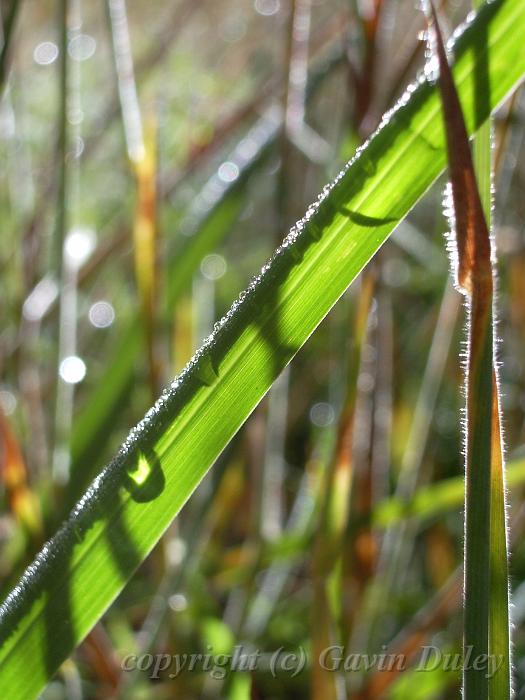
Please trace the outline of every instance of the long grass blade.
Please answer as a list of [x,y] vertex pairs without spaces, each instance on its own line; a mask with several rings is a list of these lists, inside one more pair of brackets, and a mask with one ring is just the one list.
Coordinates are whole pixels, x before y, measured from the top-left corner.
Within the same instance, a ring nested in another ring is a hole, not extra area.
[[[510,698],[511,689],[509,603],[508,560],[505,495],[507,468],[504,464],[498,388],[495,369],[493,380],[491,467],[490,540],[490,561],[491,593],[489,603],[489,649],[494,658],[502,660],[502,664],[489,680],[489,698]],[[479,130],[474,140],[473,153],[474,167],[485,218],[490,230],[492,223],[492,125],[490,119]],[[480,0],[475,0],[474,6],[481,6]]]
[[[430,4],[436,40],[451,184],[457,257],[455,261],[457,285],[466,298],[468,305],[468,341],[466,385],[467,400],[465,429],[466,465],[465,515],[464,648],[463,691],[466,700],[482,700],[490,697],[503,700],[510,697],[510,663],[507,553],[502,454],[493,326],[493,278],[490,235],[478,187],[466,129],[457,92],[449,66],[435,10]],[[494,642],[503,662],[491,683],[487,669],[467,659],[488,659]],[[479,67],[477,83],[489,79],[484,64]],[[490,207],[490,162],[487,187],[485,183],[486,210]]]

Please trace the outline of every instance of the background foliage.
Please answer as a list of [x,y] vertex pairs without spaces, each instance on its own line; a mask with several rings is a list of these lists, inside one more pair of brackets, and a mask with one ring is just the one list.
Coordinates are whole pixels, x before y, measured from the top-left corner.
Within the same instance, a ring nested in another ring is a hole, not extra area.
[[[94,3],[69,2],[65,60],[62,3],[20,3],[9,54],[11,70],[0,107],[0,204],[4,243],[0,251],[2,323],[0,330],[2,481],[0,573],[2,594],[7,594],[31,559],[171,377],[178,372],[294,222],[374,127],[424,62],[423,17],[410,3],[260,0],[217,2]],[[462,558],[460,388],[461,301],[448,282],[441,181],[427,194],[318,329],[230,445],[114,605],[44,693],[44,697],[250,697],[338,697],[338,681],[308,669],[294,678],[264,670],[217,680],[202,672],[151,680],[148,673],[121,673],[121,659],[132,653],[230,652],[237,643],[251,644],[267,654],[278,648],[316,650],[332,638],[332,624],[341,624],[350,651],[409,648],[426,643],[457,652],[462,637],[456,569]],[[495,115],[495,229],[499,252],[500,360],[507,449],[511,459],[512,583],[514,594],[516,689],[523,694],[524,553],[521,546],[523,465],[519,460],[524,437],[523,298],[523,99],[519,90]],[[459,673],[407,673],[380,686],[373,674],[346,678],[350,697],[457,697]],[[443,26],[455,27],[470,9],[467,2],[447,2],[442,9]],[[345,463],[353,470],[350,517],[334,496],[346,493]],[[340,602],[331,592],[343,581],[350,600]],[[333,548],[343,546],[343,562],[332,562]],[[6,32],[9,5],[1,3]]]

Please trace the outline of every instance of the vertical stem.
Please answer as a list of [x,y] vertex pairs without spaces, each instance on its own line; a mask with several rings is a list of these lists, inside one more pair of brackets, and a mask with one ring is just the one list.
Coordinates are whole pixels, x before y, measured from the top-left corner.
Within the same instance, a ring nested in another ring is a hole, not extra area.
[[469,306],[469,341],[467,373],[466,470],[465,510],[465,564],[464,585],[465,607],[464,632],[464,664],[463,675],[465,700],[488,700],[487,670],[475,667],[474,661],[483,657],[488,659],[489,649],[488,636],[490,576],[489,570],[490,556],[490,480],[492,413],[492,335],[491,296],[488,300],[484,290],[479,293],[475,287]]
[[60,40],[59,83],[60,96],[58,126],[58,135],[57,158],[59,166],[57,201],[57,214],[55,230],[53,257],[52,263],[57,279],[61,279],[63,246],[67,225],[67,186],[68,182],[67,173],[68,128],[67,115],[68,49],[68,10],[69,0],[59,0]]
[[121,112],[128,155],[133,165],[143,159],[145,150],[142,120],[137,91],[129,31],[126,5],[125,0],[108,0],[108,9],[113,47]]
[[155,346],[157,281],[157,182],[156,122],[152,114],[144,125],[142,117],[137,89],[126,5],[125,0],[108,0],[107,6],[112,40],[120,107],[128,156],[134,172],[136,183],[136,208],[133,232],[136,283],[140,304],[140,316],[143,328],[145,345],[148,358],[149,380],[152,398],[157,396],[159,389],[159,365]]
[[[492,263],[493,250],[490,236],[491,178],[490,130],[482,131],[476,144],[476,169],[471,153],[461,106],[449,65],[435,10],[430,0],[430,9],[435,32],[435,47],[439,63],[440,83],[454,211],[457,252],[457,282],[468,301],[468,353],[467,366],[465,527],[464,634],[463,688],[465,700],[488,700],[503,700],[510,698],[510,665],[506,538],[503,468],[494,344],[493,272]],[[481,102],[486,99],[487,65],[482,63],[477,77],[476,100]],[[495,660],[505,664],[496,681],[488,669]]]
[[490,556],[491,578],[491,593],[489,607],[489,644],[491,657],[498,663],[501,658],[501,664],[489,680],[489,694],[495,700],[508,700],[511,696],[511,648],[509,611],[508,556],[508,532],[506,520],[506,498],[502,438],[500,420],[500,400],[498,386],[496,362],[494,363],[493,378],[492,426],[491,501],[491,537]]
[[[63,90],[67,97],[62,106],[66,117],[61,136],[64,151],[62,204],[63,216],[61,235],[62,247],[60,264],[59,299],[58,365],[60,374],[61,364],[67,358],[74,359],[81,365],[82,361],[77,356],[78,274],[80,268],[90,255],[95,244],[95,233],[91,229],[78,226],[78,206],[80,194],[80,154],[75,154],[69,145],[81,136],[81,111],[80,67],[78,61],[69,64],[63,76]],[[75,385],[83,379],[82,371],[76,376],[59,376],[57,381],[53,467],[55,480],[62,485],[69,481],[71,456],[70,436],[73,420]],[[66,29],[63,45],[68,44],[79,35],[82,24],[82,0],[69,0],[67,14],[64,18]]]
[[55,230],[52,245],[51,269],[57,281],[59,298],[59,307],[57,335],[59,339],[56,355],[56,378],[54,404],[54,420],[52,445],[53,453],[53,476],[56,483],[63,484],[67,478],[60,452],[58,448],[61,437],[60,423],[61,401],[61,390],[59,370],[62,357],[62,345],[60,338],[63,327],[62,321],[65,310],[64,295],[65,279],[64,256],[64,244],[68,223],[68,204],[67,200],[68,190],[68,117],[67,113],[68,99],[68,22],[69,0],[59,0],[59,25],[60,29],[59,54],[59,90],[60,96],[58,120],[57,125],[58,131],[57,150],[58,172]]
[[[498,669],[489,680],[489,697],[495,700],[505,700],[511,697],[510,639],[508,569],[508,550],[505,503],[505,486],[503,452],[500,418],[500,407],[495,337],[492,337],[492,401],[490,493],[490,589],[488,621],[489,631],[489,653],[498,665]],[[473,152],[474,167],[482,205],[488,228],[492,229],[492,179],[493,169],[492,146],[492,124],[490,118],[478,131],[474,139]],[[482,5],[482,0],[473,0],[473,4],[476,9]],[[496,319],[496,312],[493,307],[492,314]]]

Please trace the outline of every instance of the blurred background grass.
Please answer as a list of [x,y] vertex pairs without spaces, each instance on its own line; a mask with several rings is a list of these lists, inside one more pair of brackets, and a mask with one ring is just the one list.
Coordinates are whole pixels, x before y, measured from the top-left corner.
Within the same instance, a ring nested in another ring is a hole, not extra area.
[[[8,72],[0,105],[0,214],[2,218],[0,364],[2,511],[0,519],[0,586],[5,595],[38,549],[165,384],[178,371],[327,180],[333,177],[424,63],[423,18],[412,2],[332,0],[198,0],[142,3],[34,2],[1,2]],[[429,192],[316,332],[233,441],[180,516],[110,610],[44,694],[46,698],[168,697],[341,698],[457,698],[458,673],[322,673],[314,662],[296,677],[283,673],[274,678],[263,662],[253,674],[233,673],[220,680],[200,671],[152,680],[148,673],[121,672],[120,661],[129,653],[230,653],[237,643],[261,651],[264,661],[277,648],[316,650],[341,642],[348,653],[415,652],[425,644],[456,652],[460,649],[461,619],[457,569],[462,559],[461,366],[458,353],[464,340],[460,297],[449,286],[441,182]],[[499,252],[499,334],[505,434],[511,469],[512,574],[517,697],[525,697],[525,552],[521,544],[523,529],[524,353],[523,126],[525,102],[519,90],[494,119],[495,231]],[[442,3],[442,26],[454,28],[470,10],[468,1]],[[16,7],[12,32],[7,20]]]

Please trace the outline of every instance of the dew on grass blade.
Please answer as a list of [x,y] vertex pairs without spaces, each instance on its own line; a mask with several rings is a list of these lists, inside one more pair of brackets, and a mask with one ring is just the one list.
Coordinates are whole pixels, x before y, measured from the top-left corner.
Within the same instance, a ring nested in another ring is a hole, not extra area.
[[6,389],[0,389],[0,410],[7,416],[13,414],[16,408],[17,404],[17,400],[14,394],[10,390]]
[[88,316],[90,322],[94,327],[102,329],[107,328],[112,325],[115,319],[115,312],[113,306],[107,301],[102,300],[96,302],[90,307]]
[[96,234],[94,230],[88,227],[76,227],[70,231],[65,241],[64,246],[65,259],[72,268],[79,268],[88,260],[96,246]]
[[226,272],[227,266],[226,261],[223,256],[214,253],[205,256],[201,262],[200,269],[204,277],[213,281],[222,278]]
[[76,384],[81,382],[84,378],[86,374],[86,366],[82,358],[75,355],[65,357],[60,363],[59,370],[59,375],[63,381],[69,384]]
[[228,183],[234,182],[239,176],[239,168],[237,164],[230,161],[226,161],[220,165],[217,172],[218,176],[223,182]]
[[27,321],[34,322],[39,322],[45,315],[58,296],[58,286],[52,277],[44,277],[34,288],[27,297],[24,302],[22,309],[23,316]]
[[139,450],[135,461],[128,465],[126,487],[133,499],[139,503],[145,503],[153,500],[161,494],[164,489],[165,483],[165,478],[157,455],[152,448],[144,451]]
[[187,609],[188,605],[187,599],[185,595],[181,593],[177,593],[171,595],[168,600],[169,608],[175,612],[181,612]]
[[331,425],[335,418],[335,412],[333,407],[330,403],[324,402],[318,402],[312,406],[309,413],[310,421],[315,425],[319,427],[325,427]]
[[169,540],[166,544],[166,555],[170,566],[175,567],[180,565],[183,561],[187,553],[187,546],[185,541],[181,537],[176,537]]
[[370,176],[374,175],[377,171],[377,165],[373,159],[369,155],[364,155],[360,160],[362,166],[366,173]]
[[144,454],[140,453],[138,458],[137,463],[134,467],[128,470],[128,474],[131,479],[136,485],[140,487],[145,483],[151,472],[151,468]]
[[38,44],[35,48],[33,54],[34,61],[38,64],[42,66],[50,65],[52,63],[57,59],[59,52],[58,46],[55,43],[48,41]]
[[274,15],[278,13],[280,8],[280,0],[255,0],[254,5],[255,9],[260,15],[268,17]]
[[85,34],[79,34],[70,40],[68,48],[68,52],[72,59],[78,62],[86,61],[93,56],[96,50],[96,41],[92,36]]
[[196,378],[206,386],[210,386],[215,382],[219,375],[215,367],[210,353],[205,351],[199,358],[196,364]]

